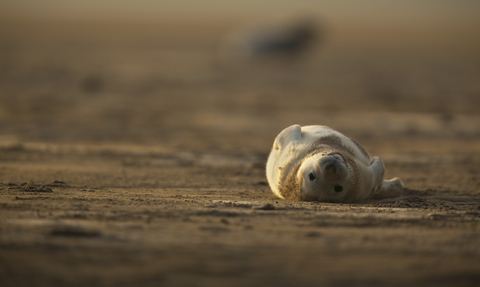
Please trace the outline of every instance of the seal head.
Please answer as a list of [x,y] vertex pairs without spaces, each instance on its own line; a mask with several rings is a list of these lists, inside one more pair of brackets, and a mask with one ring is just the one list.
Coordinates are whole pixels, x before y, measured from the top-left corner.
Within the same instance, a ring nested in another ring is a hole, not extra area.
[[352,185],[354,175],[352,172],[352,167],[349,162],[341,153],[337,152],[327,153],[323,153],[319,151],[314,151],[308,155],[299,163],[295,167],[286,180],[285,184],[278,189],[284,198],[296,200],[311,200],[329,202],[342,202],[346,200]]

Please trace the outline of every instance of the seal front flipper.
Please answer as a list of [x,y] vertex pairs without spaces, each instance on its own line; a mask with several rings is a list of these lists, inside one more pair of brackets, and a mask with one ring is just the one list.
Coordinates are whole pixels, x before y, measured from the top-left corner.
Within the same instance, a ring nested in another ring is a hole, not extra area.
[[384,179],[385,167],[383,161],[378,157],[373,157],[371,160],[371,165],[370,163],[369,169],[372,173],[372,188],[371,190],[373,195],[374,195],[379,192],[380,192]]
[[384,180],[385,167],[382,160],[377,157],[373,157],[369,168],[373,174],[373,179],[372,198],[375,199],[392,198],[401,196],[404,187],[402,182],[399,178],[395,178],[391,180]]
[[288,145],[289,143],[294,141],[298,141],[302,138],[301,131],[301,127],[298,125],[292,125],[292,126],[285,128],[276,138],[273,146],[275,150],[281,149]]

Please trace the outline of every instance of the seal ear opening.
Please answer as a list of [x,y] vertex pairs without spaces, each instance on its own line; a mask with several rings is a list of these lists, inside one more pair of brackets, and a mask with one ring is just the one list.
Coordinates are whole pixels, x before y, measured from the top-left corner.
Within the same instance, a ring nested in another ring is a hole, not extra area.
[[298,125],[292,125],[292,126],[285,128],[275,139],[273,147],[277,150],[283,148],[289,144],[291,142],[300,140],[302,138],[301,133],[301,127]]

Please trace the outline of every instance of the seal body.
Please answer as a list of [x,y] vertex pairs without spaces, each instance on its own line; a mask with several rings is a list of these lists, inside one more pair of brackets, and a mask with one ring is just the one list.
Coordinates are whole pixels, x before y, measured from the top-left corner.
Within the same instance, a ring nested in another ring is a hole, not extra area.
[[283,199],[335,202],[357,202],[367,199],[377,199],[401,196],[403,190],[403,184],[400,179],[384,180],[384,163],[379,157],[371,157],[360,145],[350,138],[328,127],[318,125],[306,126],[292,125],[281,132],[275,140],[267,162],[266,171],[268,182],[274,194]]

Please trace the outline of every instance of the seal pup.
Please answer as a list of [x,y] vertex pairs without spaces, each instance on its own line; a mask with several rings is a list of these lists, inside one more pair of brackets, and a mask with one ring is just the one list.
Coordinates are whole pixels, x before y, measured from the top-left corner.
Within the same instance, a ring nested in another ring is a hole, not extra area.
[[403,193],[403,184],[400,179],[384,180],[385,167],[382,160],[378,157],[372,157],[354,140],[326,126],[315,125],[307,126],[292,125],[286,128],[276,137],[267,162],[266,171],[267,177],[270,187],[274,194],[283,199],[334,202],[357,202],[368,199],[376,199],[397,197]]

